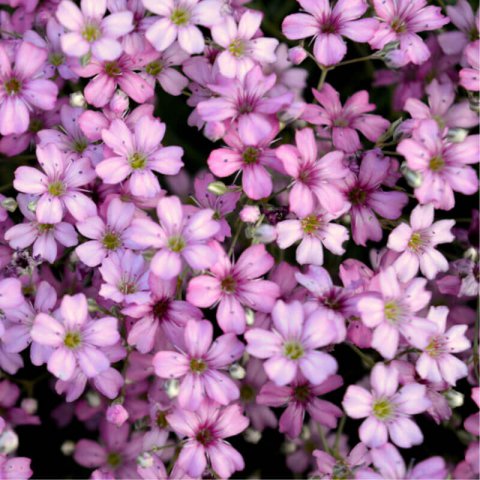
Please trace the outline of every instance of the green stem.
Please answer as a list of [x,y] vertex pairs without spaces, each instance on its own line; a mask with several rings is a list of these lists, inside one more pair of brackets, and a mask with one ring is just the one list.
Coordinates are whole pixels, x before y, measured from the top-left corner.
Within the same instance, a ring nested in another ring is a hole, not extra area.
[[382,152],[386,155],[397,156],[401,157],[404,156],[398,153],[399,152],[392,151],[382,150]]
[[338,450],[341,436],[342,433],[346,422],[346,415],[343,415],[340,420],[336,433],[334,445],[334,451],[335,455],[339,454]]
[[12,188],[12,183],[10,183],[0,186],[0,192],[3,192],[8,190]]
[[325,452],[330,454],[331,450],[328,445],[326,438],[325,433],[323,429],[319,424],[318,427],[318,433],[320,437],[322,444],[323,448]]
[[321,75],[317,86],[317,90],[321,90],[324,84],[329,70],[330,70],[329,68],[321,67]]
[[348,344],[352,350],[360,356],[366,367],[371,368],[375,365],[375,361],[370,357],[367,355],[360,349],[356,346],[350,343],[348,343]]
[[374,55],[369,55],[361,57],[360,57],[348,60],[338,63],[335,67],[339,67],[352,64],[361,62],[366,61],[378,59],[378,60],[381,58],[379,58]]
[[237,242],[243,229],[243,226],[240,218],[239,218],[236,223],[235,227],[235,233],[233,238],[228,252],[228,256],[230,257],[233,253]]

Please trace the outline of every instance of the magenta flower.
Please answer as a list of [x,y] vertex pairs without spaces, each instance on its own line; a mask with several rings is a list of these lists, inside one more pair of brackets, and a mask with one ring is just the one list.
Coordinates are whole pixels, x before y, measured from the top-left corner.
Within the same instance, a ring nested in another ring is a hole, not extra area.
[[398,390],[398,371],[393,367],[378,363],[373,368],[370,377],[372,392],[356,385],[350,385],[347,389],[342,404],[348,416],[357,419],[366,418],[359,428],[359,436],[361,441],[371,448],[381,447],[387,443],[389,436],[393,443],[405,449],[423,443],[423,435],[416,423],[408,417],[423,412],[431,405],[426,396],[426,386],[415,383],[409,383]]
[[372,142],[377,141],[390,125],[389,121],[380,116],[367,113],[375,110],[376,105],[369,102],[369,93],[365,90],[357,92],[348,99],[342,107],[339,94],[331,85],[325,83],[320,91],[313,89],[314,96],[320,105],[307,105],[302,117],[310,123],[317,125],[325,126],[331,131],[332,141],[334,148],[348,153],[352,153],[362,148],[357,130]]
[[31,461],[29,458],[23,457],[8,457],[2,453],[0,456],[0,474],[4,479],[26,480],[32,477],[33,473],[30,467]]
[[16,50],[13,62],[3,43],[0,47],[0,135],[21,134],[28,130],[30,121],[30,112],[34,107],[40,110],[51,110],[55,108],[58,92],[58,86],[53,82],[40,77],[47,57],[47,51],[23,40]]
[[431,335],[435,328],[430,321],[419,317],[418,313],[428,305],[431,295],[425,288],[426,280],[422,278],[416,278],[404,285],[400,284],[394,267],[390,266],[383,270],[371,281],[371,290],[379,292],[382,296],[365,296],[360,298],[357,305],[363,323],[367,326],[374,329],[371,346],[381,353],[386,359],[392,359],[396,354],[400,340],[400,335],[412,346],[416,337],[418,341],[425,341]]
[[82,220],[96,213],[96,207],[92,200],[79,190],[95,179],[95,173],[88,159],[83,157],[77,160],[69,160],[53,143],[45,146],[38,146],[36,152],[39,163],[45,173],[28,166],[18,167],[15,172],[14,187],[18,191],[38,196],[35,211],[38,222],[42,224],[53,224],[61,222],[67,210],[76,220]]
[[301,217],[305,217],[312,213],[318,204],[326,211],[333,214],[345,209],[347,204],[340,190],[339,180],[345,178],[349,171],[343,164],[344,153],[337,151],[329,152],[320,159],[318,157],[318,150],[313,131],[306,128],[302,130],[297,130],[295,134],[296,147],[292,145],[283,145],[278,148],[276,153],[278,158],[282,161],[287,174],[293,177],[295,181],[289,195],[289,202],[290,210]]
[[109,129],[102,131],[102,138],[112,153],[103,153],[107,157],[96,166],[96,172],[103,181],[108,184],[117,184],[128,178],[128,187],[133,195],[145,197],[157,197],[161,190],[158,179],[153,172],[157,172],[166,175],[174,175],[178,173],[183,165],[181,158],[183,154],[183,149],[175,146],[163,147],[161,142],[165,134],[165,124],[155,119],[144,116],[136,123],[133,133],[123,121],[118,119],[113,121]]
[[323,265],[323,247],[337,255],[342,255],[345,251],[342,244],[349,239],[348,230],[344,226],[332,222],[332,220],[341,216],[344,212],[339,212],[333,215],[321,210],[317,210],[309,215],[296,219],[290,219],[280,222],[276,225],[277,233],[277,244],[282,249],[286,249],[298,241],[302,240],[296,250],[296,259],[298,263],[302,265],[306,264],[319,265]]
[[423,275],[429,279],[435,278],[437,274],[448,270],[448,263],[446,259],[435,247],[439,244],[452,242],[454,238],[451,230],[455,223],[455,220],[441,220],[434,223],[434,208],[432,204],[426,205],[417,205],[413,210],[410,217],[410,224],[402,223],[391,232],[388,241],[388,248],[400,254],[393,264],[401,281],[409,280],[415,276],[420,268]]
[[216,317],[220,327],[224,332],[233,332],[239,335],[245,331],[246,321],[244,306],[251,308],[260,312],[270,313],[276,300],[280,294],[277,284],[260,278],[270,270],[274,263],[273,257],[268,253],[263,245],[255,245],[248,248],[242,253],[235,264],[231,262],[219,244],[216,249],[218,254],[216,263],[210,269],[211,275],[203,275],[193,278],[189,283],[187,291],[187,301],[201,308],[210,307],[218,302],[217,316]]
[[91,216],[84,220],[76,223],[77,228],[82,235],[90,240],[78,246],[75,251],[82,262],[91,267],[101,264],[104,259],[114,252],[120,251],[124,248],[126,237],[126,230],[130,225],[135,213],[135,206],[131,203],[124,203],[118,198],[114,198],[108,205],[105,222],[100,216]]
[[84,294],[79,294],[72,296],[66,295],[62,300],[60,309],[51,316],[40,312],[36,317],[31,332],[32,339],[42,345],[53,347],[53,351],[47,363],[48,370],[60,380],[68,381],[73,377],[76,368],[80,368],[84,375],[89,378],[94,377],[109,368],[111,362],[102,351],[103,347],[114,345],[120,338],[117,328],[117,319],[113,317],[107,317],[96,320],[89,319],[87,300]]
[[242,78],[257,64],[262,64],[273,63],[276,59],[275,50],[279,43],[277,39],[260,37],[256,36],[263,18],[263,13],[253,10],[246,10],[240,18],[237,24],[233,17],[229,16],[223,21],[213,26],[211,30],[213,40],[224,49],[218,56],[216,60],[220,73],[226,77],[231,78]]
[[430,58],[430,51],[418,33],[424,31],[436,30],[449,23],[449,19],[441,14],[441,7],[427,6],[426,0],[420,0],[413,2],[409,0],[373,0],[376,15],[380,22],[379,26],[370,42],[371,46],[376,49],[382,49],[386,45],[396,41],[400,42],[398,53],[395,58],[396,66],[403,66],[410,62],[420,65]]
[[171,196],[160,199],[157,206],[157,214],[161,225],[159,225],[148,219],[139,218],[134,220],[128,232],[131,246],[135,248],[153,248],[158,249],[151,262],[151,269],[153,273],[163,279],[171,279],[180,274],[183,260],[193,269],[201,270],[210,267],[216,259],[215,251],[206,243],[219,231],[219,225],[213,218],[214,211],[207,209],[200,209],[188,218],[184,212],[179,198]]
[[455,325],[446,330],[448,312],[448,307],[440,307],[431,307],[428,314],[428,318],[435,326],[435,331],[430,334],[426,340],[416,335],[412,339],[412,343],[415,347],[419,348],[422,352],[416,363],[416,370],[422,379],[437,383],[445,381],[453,387],[459,379],[468,375],[468,368],[466,364],[452,354],[461,352],[469,349],[471,345],[465,334],[468,327],[464,324],[459,325]]
[[248,343],[246,351],[255,357],[268,360],[263,364],[267,375],[276,385],[283,386],[291,383],[299,371],[314,385],[318,385],[331,375],[335,374],[337,369],[337,362],[332,356],[316,349],[332,343],[336,335],[336,330],[329,319],[314,311],[305,319],[306,314],[301,303],[297,301],[285,303],[279,299],[272,311],[273,331],[256,328],[251,329],[244,334]]
[[408,197],[406,193],[395,191],[384,191],[381,185],[387,182],[390,173],[391,163],[390,159],[382,157],[378,151],[373,150],[366,152],[361,162],[358,173],[351,172],[346,178],[342,187],[345,195],[352,206],[349,212],[351,219],[352,237],[356,244],[365,246],[367,240],[380,241],[383,235],[382,227],[376,215],[392,220],[397,219],[408,202]]
[[221,21],[221,3],[217,0],[163,0],[161,3],[156,0],[143,0],[143,3],[146,8],[158,16],[154,17],[156,21],[146,30],[146,39],[159,51],[164,51],[177,39],[181,48],[190,54],[202,53],[204,49],[204,37],[197,25],[209,27]]
[[465,49],[465,55],[468,65],[459,72],[461,86],[470,91],[476,92],[480,91],[480,59],[478,53],[480,46],[480,39],[468,45]]
[[127,10],[110,14],[106,18],[107,0],[82,0],[79,8],[75,3],[69,0],[64,0],[58,5],[56,16],[60,24],[69,32],[62,35],[61,42],[63,51],[68,55],[75,57],[83,57],[91,52],[94,57],[99,60],[111,61],[117,59],[122,54],[122,47],[118,39],[133,30],[133,13]]
[[307,13],[298,13],[287,16],[283,21],[282,28],[284,35],[291,40],[296,40],[311,37],[315,38],[314,49],[314,55],[320,64],[328,67],[339,63],[344,57],[347,51],[347,47],[342,37],[346,37],[356,42],[368,42],[375,32],[378,22],[372,18],[358,19],[368,10],[368,4],[363,0],[339,0],[332,9],[328,0],[298,0],[301,6]]
[[199,321],[191,320],[186,323],[184,334],[184,346],[183,351],[161,351],[156,353],[153,359],[155,373],[162,378],[181,378],[178,402],[180,407],[195,411],[200,405],[205,396],[222,405],[226,405],[239,398],[239,389],[230,377],[219,371],[227,368],[232,363],[240,358],[244,350],[244,346],[233,333],[228,333],[216,338],[213,342],[213,326],[209,321],[203,320]]
[[332,403],[318,398],[318,396],[323,395],[337,389],[342,386],[343,382],[342,378],[337,375],[330,376],[319,385],[313,385],[299,374],[292,382],[290,386],[278,386],[271,382],[266,383],[262,388],[257,397],[257,402],[261,405],[267,405],[273,407],[280,407],[287,405],[286,410],[281,414],[279,425],[279,431],[286,434],[291,438],[297,438],[300,434],[305,418],[306,411],[317,422],[322,425],[332,429],[336,427],[338,418],[342,416],[342,411]]
[[247,428],[249,421],[242,413],[240,405],[234,404],[224,408],[218,407],[215,403],[205,400],[195,412],[186,410],[176,409],[166,417],[168,423],[179,436],[188,437],[179,454],[176,465],[189,475],[195,478],[201,477],[207,465],[207,457],[212,468],[220,478],[229,478],[234,471],[243,470],[244,464],[242,456],[224,439],[238,434]]

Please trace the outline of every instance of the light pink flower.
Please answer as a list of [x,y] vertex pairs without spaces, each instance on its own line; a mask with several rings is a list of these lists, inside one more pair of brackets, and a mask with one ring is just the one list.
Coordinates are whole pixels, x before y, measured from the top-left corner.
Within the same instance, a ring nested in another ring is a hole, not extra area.
[[338,458],[339,456],[335,455],[335,457],[328,453],[322,450],[316,450],[312,453],[316,460],[317,468],[321,478],[331,480],[339,473],[344,475],[348,478],[356,478],[355,473],[360,468],[368,466],[371,462],[370,454],[368,449],[364,444],[360,442],[351,450],[349,454]]
[[146,116],[136,122],[133,133],[122,120],[118,119],[113,121],[109,129],[101,131],[103,140],[111,151],[103,154],[107,157],[96,166],[96,171],[106,184],[117,184],[128,178],[129,189],[134,196],[155,197],[162,191],[154,171],[165,175],[174,175],[178,173],[183,165],[181,158],[183,154],[183,148],[174,146],[162,147],[161,142],[165,134],[166,124]]
[[179,199],[173,196],[160,199],[157,206],[157,213],[160,225],[148,219],[139,218],[134,220],[128,232],[130,246],[137,248],[153,248],[158,249],[151,262],[151,269],[153,273],[163,279],[172,279],[181,273],[183,260],[193,269],[200,270],[208,268],[215,262],[216,256],[214,250],[208,245],[208,241],[219,231],[219,225],[213,218],[214,211],[207,209],[200,209],[188,218]]
[[275,50],[279,43],[277,39],[260,37],[256,36],[263,18],[263,14],[255,10],[246,10],[239,19],[238,23],[230,16],[226,17],[224,21],[213,26],[211,30],[213,40],[224,49],[216,58],[216,63],[221,74],[229,78],[241,78],[257,64],[263,64],[275,62],[276,59]]
[[314,55],[320,64],[327,66],[331,66],[340,62],[348,50],[342,35],[356,42],[368,42],[375,32],[378,22],[372,18],[359,19],[368,9],[367,3],[363,0],[338,0],[332,9],[328,0],[298,0],[301,6],[307,13],[298,13],[287,16],[283,21],[282,30],[285,36],[292,40],[296,40],[311,37],[315,37],[314,50]]
[[122,47],[118,40],[119,38],[133,30],[133,13],[127,10],[111,14],[105,17],[107,6],[107,0],[82,0],[79,7],[73,2],[69,0],[64,0],[58,5],[56,16],[60,24],[69,32],[62,35],[61,42],[63,51],[68,55],[75,57],[82,57],[90,53],[99,60],[111,61],[116,59],[122,54]]
[[153,359],[155,373],[162,378],[181,378],[178,402],[180,407],[195,411],[199,408],[202,400],[206,397],[225,406],[239,398],[239,389],[230,377],[220,371],[228,368],[229,365],[240,358],[244,350],[244,346],[233,333],[227,333],[213,340],[213,326],[209,321],[203,320],[199,321],[191,320],[186,323],[184,334],[184,345],[181,351],[161,351],[156,353]]
[[202,53],[204,49],[204,37],[197,25],[205,26],[209,27],[221,21],[221,3],[217,0],[163,0],[160,2],[156,0],[143,0],[143,3],[146,8],[158,16],[153,18],[157,20],[146,30],[146,39],[159,51],[165,51],[177,38],[180,47],[190,54]]
[[418,316],[418,312],[428,305],[431,295],[425,288],[427,281],[422,278],[415,278],[406,284],[400,284],[394,267],[390,266],[380,272],[372,281],[370,285],[371,290],[379,292],[381,296],[365,296],[360,298],[357,305],[363,323],[370,328],[374,328],[371,346],[381,353],[386,359],[392,359],[397,352],[401,335],[408,343],[413,345],[415,336],[420,341],[425,341],[436,328],[430,321]]
[[267,273],[272,267],[274,263],[273,257],[268,253],[263,245],[254,245],[243,251],[236,263],[233,264],[220,246],[215,243],[215,249],[218,253],[216,262],[210,269],[211,275],[203,275],[193,278],[189,283],[187,291],[187,300],[194,305],[204,308],[212,306],[218,302],[218,307],[216,317],[220,327],[225,332],[233,332],[239,335],[245,331],[246,321],[244,306],[260,312],[269,313],[280,293],[278,287],[275,283],[259,278]]
[[419,348],[422,352],[416,363],[416,369],[421,378],[437,383],[445,381],[454,387],[458,379],[468,376],[468,368],[466,364],[452,354],[461,352],[470,348],[470,342],[465,336],[468,326],[464,324],[459,325],[455,325],[446,330],[447,325],[448,307],[439,307],[431,307],[428,314],[428,318],[435,326],[435,331],[430,334],[426,339],[416,335],[412,338],[411,342],[415,347]]
[[4,478],[9,479],[22,480],[26,480],[32,477],[33,473],[30,467],[31,461],[29,458],[23,457],[8,457],[2,454],[0,456],[0,474]]
[[244,464],[242,456],[224,439],[238,434],[247,428],[249,421],[242,413],[241,408],[237,403],[224,408],[219,407],[213,402],[205,400],[195,412],[180,409],[176,409],[166,417],[168,424],[178,435],[187,439],[181,450],[177,460],[176,465],[195,478],[201,477],[207,465],[207,457],[209,460],[212,468],[220,478],[229,478],[235,470],[243,470]]
[[251,329],[244,334],[248,343],[246,351],[255,357],[268,360],[263,364],[267,375],[276,385],[283,386],[289,384],[299,371],[314,385],[320,384],[329,376],[335,374],[337,367],[337,362],[332,356],[317,349],[333,342],[336,336],[336,331],[330,320],[322,315],[318,311],[314,311],[306,317],[302,304],[296,300],[288,304],[278,300],[272,311],[273,331],[256,328]]
[[408,448],[423,443],[423,435],[416,423],[408,417],[423,412],[431,405],[426,396],[426,387],[417,383],[409,383],[398,390],[398,372],[394,367],[378,363],[373,368],[370,377],[372,392],[356,385],[350,385],[347,389],[342,404],[348,416],[357,419],[366,418],[359,428],[359,436],[361,441],[371,448],[380,447],[387,443],[389,436],[393,443],[403,448]]
[[0,47],[0,135],[21,134],[26,132],[29,127],[31,110],[35,107],[40,110],[51,110],[55,108],[58,92],[58,87],[54,82],[41,78],[41,73],[47,58],[47,51],[25,41],[20,43],[12,61],[3,43]]
[[289,195],[289,202],[290,210],[300,216],[305,217],[313,212],[317,204],[331,214],[344,210],[347,204],[340,190],[339,180],[345,178],[349,171],[343,164],[344,154],[339,151],[330,152],[318,159],[318,150],[313,131],[308,128],[301,130],[297,130],[295,134],[296,147],[292,145],[283,145],[278,148],[276,153],[278,158],[282,161],[287,174],[293,177],[295,181]]
[[71,379],[77,367],[89,378],[94,377],[109,368],[111,362],[102,351],[103,347],[114,345],[120,338],[117,328],[117,319],[113,317],[107,317],[96,320],[89,319],[87,300],[84,294],[79,294],[72,296],[66,295],[63,299],[59,310],[51,316],[44,313],[37,314],[31,332],[32,339],[42,345],[53,347],[53,351],[47,363],[48,370],[59,379],[66,381]]
[[459,82],[461,86],[470,91],[476,92],[480,91],[480,57],[479,52],[480,44],[480,40],[478,40],[468,45],[465,49],[465,56],[469,66],[464,68],[459,72],[460,80]]
[[82,220],[96,213],[96,207],[92,200],[79,190],[95,179],[95,173],[88,159],[83,157],[77,160],[69,160],[53,143],[45,146],[38,146],[36,150],[37,159],[45,174],[35,168],[27,166],[18,167],[15,172],[14,187],[18,191],[38,196],[35,211],[38,222],[42,224],[53,224],[61,222],[66,210],[77,220]]
[[313,89],[313,95],[320,105],[308,104],[302,118],[313,124],[327,127],[331,133],[332,141],[334,148],[348,153],[352,153],[362,148],[357,130],[363,134],[370,142],[374,142],[389,128],[390,122],[381,116],[368,113],[376,109],[376,105],[369,102],[369,93],[365,90],[360,91],[349,97],[343,107],[340,101],[340,94],[327,82],[320,90]]
[[413,210],[410,217],[410,224],[402,223],[395,228],[390,234],[387,245],[390,249],[400,254],[393,264],[401,280],[405,281],[414,277],[420,269],[423,275],[429,279],[435,278],[437,274],[448,270],[448,263],[446,259],[435,247],[442,243],[450,243],[455,239],[451,230],[455,223],[455,220],[441,220],[434,223],[434,207],[432,203],[425,205],[417,205]]

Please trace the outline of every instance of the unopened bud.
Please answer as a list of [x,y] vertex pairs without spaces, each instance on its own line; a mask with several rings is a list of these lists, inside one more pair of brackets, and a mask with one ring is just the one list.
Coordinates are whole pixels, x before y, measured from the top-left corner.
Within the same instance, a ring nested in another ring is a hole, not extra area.
[[240,212],[240,218],[243,222],[248,223],[255,223],[260,217],[261,213],[259,207],[255,205],[245,205]]
[[110,110],[115,113],[119,115],[126,111],[129,107],[129,98],[122,90],[117,90],[114,95],[109,104]]
[[211,193],[218,196],[223,195],[228,192],[228,188],[223,182],[219,181],[213,181],[215,182],[211,182],[207,187],[207,190]]
[[112,405],[107,409],[106,414],[106,418],[108,422],[120,427],[126,422],[129,417],[129,413],[121,404],[117,403],[117,404]]
[[98,393],[93,391],[89,391],[86,395],[86,400],[90,407],[95,408],[99,407],[101,404],[101,399]]
[[17,449],[19,444],[19,440],[17,435],[14,431],[10,430],[5,430],[0,436],[0,453],[5,454],[9,454],[13,452]]
[[463,257],[472,261],[475,262],[478,260],[479,253],[477,249],[473,247],[470,247],[464,252]]
[[64,442],[63,443],[60,448],[63,455],[68,456],[72,455],[74,452],[75,448],[75,444],[73,441],[69,440],[68,440]]
[[246,323],[249,327],[250,326],[254,325],[255,319],[255,314],[253,310],[249,308],[246,308],[245,311]]
[[176,379],[168,379],[165,383],[164,387],[167,395],[170,399],[172,399],[178,396],[180,388],[179,385],[180,385],[178,380]]
[[311,432],[310,428],[306,425],[305,424],[302,428],[300,436],[302,440],[309,440],[311,437]]
[[70,105],[73,107],[87,108],[87,103],[85,98],[83,92],[79,91],[77,91],[70,94]]
[[24,398],[21,403],[21,408],[28,414],[32,415],[36,413],[38,408],[38,402],[36,399],[32,398]]
[[37,204],[37,200],[31,200],[33,201],[29,201],[27,205],[27,208],[30,212],[35,213],[36,211]]
[[286,442],[282,444],[281,449],[282,453],[286,454],[290,454],[295,452],[297,448],[297,445],[294,443],[290,441],[286,441]]
[[451,408],[457,408],[462,406],[464,402],[464,395],[461,393],[453,389],[451,389],[444,393],[445,398],[446,398],[448,403]]
[[234,363],[230,366],[229,370],[230,376],[235,379],[238,380],[245,378],[246,374],[245,368],[239,364],[238,363]]
[[275,241],[277,234],[275,227],[271,225],[266,224],[262,224],[252,232],[253,238],[253,243],[260,243],[267,244]]
[[307,53],[305,49],[301,46],[297,46],[290,49],[289,48],[288,54],[288,58],[294,65],[298,65],[302,63],[305,59],[307,57]]
[[447,137],[448,140],[453,143],[461,143],[465,140],[468,135],[468,130],[461,128],[453,128],[448,130]]
[[423,179],[421,173],[410,169],[406,164],[407,163],[403,163],[400,168],[401,171],[405,179],[409,186],[413,188],[417,188],[421,186],[423,182]]
[[262,436],[261,432],[252,428],[248,428],[243,434],[245,441],[252,444],[256,444],[261,440]]
[[138,455],[136,460],[137,464],[140,468],[150,468],[153,466],[154,462],[153,456],[148,452],[144,452],[139,455]]
[[15,199],[10,197],[8,197],[3,200],[1,204],[3,208],[10,212],[14,212],[17,209],[18,205]]

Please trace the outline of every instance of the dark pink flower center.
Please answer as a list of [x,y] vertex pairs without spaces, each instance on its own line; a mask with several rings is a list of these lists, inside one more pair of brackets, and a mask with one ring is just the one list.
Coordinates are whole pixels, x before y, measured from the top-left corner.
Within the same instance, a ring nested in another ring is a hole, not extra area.
[[206,446],[207,446],[214,442],[215,438],[210,428],[206,427],[202,429],[196,434],[196,439],[201,445]]
[[228,293],[232,293],[235,292],[237,284],[236,280],[233,278],[234,277],[230,275],[226,277],[221,281],[221,288],[224,292]]
[[4,88],[8,96],[9,95],[15,95],[19,93],[21,89],[22,85],[21,81],[14,77],[13,77],[8,80],[4,82]]
[[170,300],[168,299],[161,299],[155,303],[152,309],[153,314],[155,318],[155,319],[159,320],[163,319],[166,315],[169,309],[170,304]]

